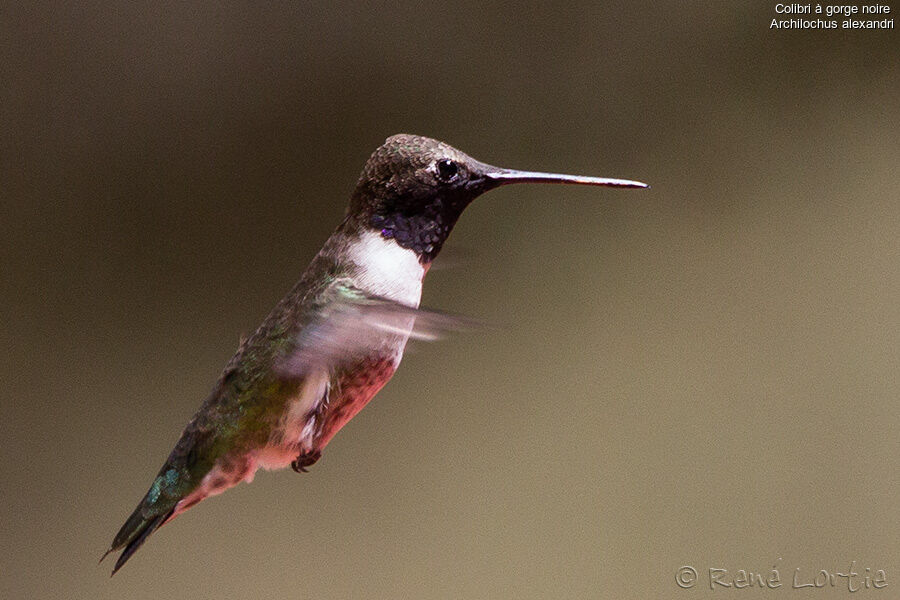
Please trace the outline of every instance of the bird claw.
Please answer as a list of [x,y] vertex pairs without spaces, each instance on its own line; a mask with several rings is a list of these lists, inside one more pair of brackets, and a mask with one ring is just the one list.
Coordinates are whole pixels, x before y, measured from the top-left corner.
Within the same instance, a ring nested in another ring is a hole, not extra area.
[[307,467],[308,467],[316,463],[321,457],[321,451],[317,450],[312,451],[299,454],[297,458],[291,463],[291,468],[298,473],[304,473],[308,472]]

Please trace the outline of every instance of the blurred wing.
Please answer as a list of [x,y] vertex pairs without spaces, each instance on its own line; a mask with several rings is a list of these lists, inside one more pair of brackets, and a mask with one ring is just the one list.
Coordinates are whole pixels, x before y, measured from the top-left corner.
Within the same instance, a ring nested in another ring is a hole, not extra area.
[[385,347],[386,341],[402,335],[414,340],[433,341],[441,339],[451,332],[474,328],[477,324],[474,320],[441,312],[407,306],[386,298],[369,294],[355,287],[348,280],[337,280],[329,289],[316,317],[306,325],[297,337],[293,351],[278,365],[277,370],[286,378],[299,378],[311,372],[323,369],[330,371],[370,355]]

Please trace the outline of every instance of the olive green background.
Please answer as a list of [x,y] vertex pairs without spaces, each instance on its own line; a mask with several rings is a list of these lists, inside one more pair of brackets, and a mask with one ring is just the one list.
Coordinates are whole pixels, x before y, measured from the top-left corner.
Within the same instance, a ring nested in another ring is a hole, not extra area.
[[[0,206],[2,541],[0,596],[4,598],[511,598],[843,598],[847,587],[790,590],[795,568],[806,581],[821,570],[885,569],[889,588],[859,594],[884,599],[900,591],[900,407],[900,47],[896,31],[771,31],[775,2],[499,3],[336,3],[298,1],[265,3],[5,3],[0,10]],[[653,184],[649,191],[521,185],[492,192],[469,207],[427,280],[422,304],[483,319],[497,326],[410,350],[394,380],[332,443],[310,474],[267,473],[195,508],[159,531],[114,580],[97,560],[138,500],[238,343],[285,293],[340,219],[363,162],[384,138],[400,131],[439,137],[482,160],[503,166],[633,178]],[[785,586],[779,590],[709,590],[707,568],[767,572],[775,565]],[[679,589],[674,575],[685,564],[701,573],[695,589]]]

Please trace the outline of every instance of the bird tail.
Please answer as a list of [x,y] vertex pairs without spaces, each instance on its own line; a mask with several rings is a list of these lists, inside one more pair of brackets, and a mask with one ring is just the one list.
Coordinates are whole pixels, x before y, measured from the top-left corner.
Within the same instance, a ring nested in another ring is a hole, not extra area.
[[122,550],[110,576],[114,575],[143,544],[152,533],[158,529],[175,514],[175,510],[178,504],[176,495],[174,499],[172,494],[159,494],[160,485],[165,481],[165,476],[161,473],[140,503],[116,535],[108,550],[100,557],[100,563],[112,552]]
[[115,537],[110,547],[101,558],[101,563],[109,553],[124,549],[117,559],[111,575],[115,574],[143,544],[151,534],[169,519],[174,513],[174,507],[166,511],[153,513],[149,508],[146,499],[140,503],[121,528]]

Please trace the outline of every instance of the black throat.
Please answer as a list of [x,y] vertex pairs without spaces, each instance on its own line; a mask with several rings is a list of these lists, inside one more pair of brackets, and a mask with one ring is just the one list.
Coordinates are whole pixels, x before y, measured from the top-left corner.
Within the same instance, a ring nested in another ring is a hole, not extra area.
[[436,196],[426,202],[419,200],[407,203],[399,202],[377,206],[365,217],[365,226],[380,233],[386,239],[392,239],[400,246],[414,251],[422,264],[432,262],[439,252],[469,201],[460,195],[452,194],[444,196]]

